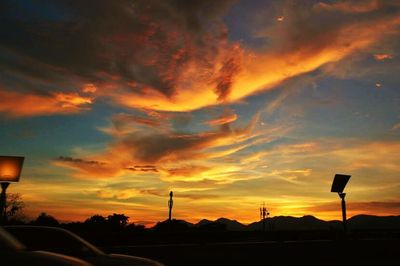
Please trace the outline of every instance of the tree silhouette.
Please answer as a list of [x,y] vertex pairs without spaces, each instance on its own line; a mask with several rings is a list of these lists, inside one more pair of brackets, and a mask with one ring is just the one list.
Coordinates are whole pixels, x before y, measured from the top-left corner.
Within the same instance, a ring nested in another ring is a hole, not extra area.
[[44,212],[42,212],[36,219],[33,223],[35,225],[53,226],[58,226],[59,224],[59,223],[53,216],[49,215]]
[[100,215],[98,215],[96,214],[85,220],[85,223],[94,225],[95,224],[100,225],[105,224],[106,220],[106,218]]
[[18,193],[9,193],[7,196],[5,208],[8,223],[16,223],[23,222],[24,218],[24,216],[22,212],[25,206],[25,205],[20,194]]
[[118,228],[122,228],[126,227],[128,223],[129,217],[128,217],[123,214],[118,214],[114,213],[113,215],[109,215],[107,218],[107,223],[112,227]]

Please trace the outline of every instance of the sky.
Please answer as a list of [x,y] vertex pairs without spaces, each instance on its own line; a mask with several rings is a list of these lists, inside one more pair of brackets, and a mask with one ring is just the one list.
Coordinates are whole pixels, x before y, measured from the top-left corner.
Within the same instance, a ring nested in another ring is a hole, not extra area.
[[352,1],[192,0],[133,0],[97,1],[5,0],[0,2],[0,155],[26,156],[20,183],[10,185],[9,193],[20,193],[26,206],[24,212],[31,218],[44,211],[62,221],[82,221],[95,214],[125,213],[135,223],[150,225],[167,218],[169,190],[174,192],[173,218],[194,222],[225,217],[247,223],[259,220],[259,208],[264,202],[271,216],[296,216],[311,215],[326,220],[341,219],[340,198],[329,190],[334,176],[338,172],[352,176],[346,188],[348,214],[400,215],[400,1],[368,0]]

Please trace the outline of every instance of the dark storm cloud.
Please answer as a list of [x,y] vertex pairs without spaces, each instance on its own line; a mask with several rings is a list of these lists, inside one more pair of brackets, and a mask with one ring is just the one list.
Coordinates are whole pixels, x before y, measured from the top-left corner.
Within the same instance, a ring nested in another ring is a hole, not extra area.
[[[126,0],[108,1],[28,1],[30,10],[23,6],[7,1],[2,3],[0,30],[2,34],[0,38],[0,46],[2,57],[0,68],[13,73],[14,79],[22,77],[51,82],[59,80],[61,74],[66,79],[79,77],[92,81],[105,81],[115,78],[124,85],[134,80],[137,84],[136,89],[140,90],[144,86],[150,86],[166,95],[173,95],[175,82],[183,63],[203,53],[202,49],[213,49],[213,42],[204,42],[203,35],[207,34],[217,38],[222,38],[218,20],[231,1],[184,1],[180,0],[160,1],[130,1]],[[39,6],[58,11],[58,17],[42,11],[38,12]],[[35,15],[26,16],[30,12]]]

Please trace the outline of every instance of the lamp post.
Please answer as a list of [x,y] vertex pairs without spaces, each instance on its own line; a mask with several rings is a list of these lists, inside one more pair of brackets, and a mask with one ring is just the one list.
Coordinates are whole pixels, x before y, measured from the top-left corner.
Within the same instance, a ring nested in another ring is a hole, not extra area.
[[345,199],[346,193],[342,193],[347,183],[351,176],[352,175],[336,174],[333,181],[331,189],[331,192],[337,192],[339,196],[341,199],[342,215],[343,225],[344,232],[347,233],[347,227],[346,210],[346,206]]
[[20,178],[21,173],[24,160],[24,157],[16,156],[0,156],[0,181],[1,185],[0,208],[0,220],[1,224],[5,223],[7,218],[6,215],[6,191],[11,182],[18,182]]

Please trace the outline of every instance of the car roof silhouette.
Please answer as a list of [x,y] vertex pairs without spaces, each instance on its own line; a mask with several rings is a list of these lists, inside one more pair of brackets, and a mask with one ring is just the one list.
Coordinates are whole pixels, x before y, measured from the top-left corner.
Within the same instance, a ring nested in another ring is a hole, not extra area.
[[159,266],[164,265],[152,259],[127,255],[117,254],[107,254],[102,251],[84,239],[74,233],[62,228],[45,226],[16,225],[12,226],[5,226],[6,229],[31,250],[46,250],[81,258],[95,265],[126,265]]
[[65,255],[52,252],[44,251],[39,251],[29,252],[24,245],[13,236],[4,229],[0,227],[0,264],[4,266],[24,265],[35,266],[88,266],[92,265],[87,262],[77,258]]

